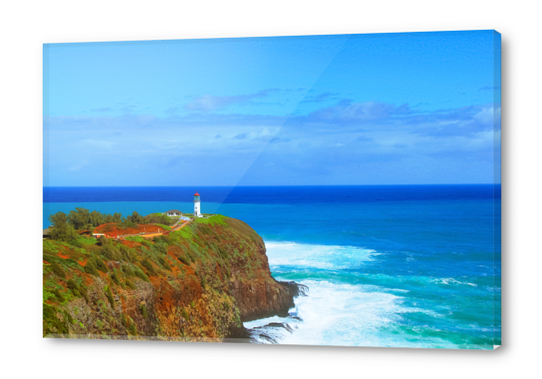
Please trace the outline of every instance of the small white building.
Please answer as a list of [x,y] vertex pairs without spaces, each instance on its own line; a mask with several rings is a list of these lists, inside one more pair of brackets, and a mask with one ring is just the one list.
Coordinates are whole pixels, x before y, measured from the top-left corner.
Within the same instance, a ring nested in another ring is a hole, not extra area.
[[194,196],[194,217],[202,217],[201,213],[201,209],[200,196],[198,192],[196,192]]
[[172,217],[177,217],[182,216],[182,212],[178,210],[170,210],[166,212],[166,215]]

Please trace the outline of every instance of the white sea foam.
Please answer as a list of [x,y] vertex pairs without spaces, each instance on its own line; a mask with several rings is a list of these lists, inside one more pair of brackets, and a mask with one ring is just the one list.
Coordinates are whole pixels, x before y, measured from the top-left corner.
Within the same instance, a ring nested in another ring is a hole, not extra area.
[[[405,306],[403,301],[407,291],[390,291],[374,285],[358,284],[351,284],[332,280],[333,274],[329,280],[306,279],[297,281],[309,287],[308,296],[295,298],[295,309],[290,310],[291,317],[274,317],[244,323],[258,342],[265,343],[275,342],[283,344],[361,346],[455,347],[451,343],[437,338],[418,340],[414,337],[406,338],[402,332],[394,333],[389,331],[397,330],[405,313],[420,312],[436,317],[437,313]],[[374,259],[378,254],[373,250],[354,247],[310,245],[290,243],[266,243],[269,258],[271,266],[293,267],[306,266],[322,268],[335,267],[358,267]],[[278,324],[288,324],[291,330],[278,326]],[[271,340],[261,335],[269,336]]]
[[[305,280],[301,282],[309,287],[309,296],[296,298],[296,307],[291,312],[299,317],[301,321],[290,317],[282,318],[276,317],[244,323],[245,327],[253,330],[253,335],[260,343],[270,343],[268,339],[257,337],[262,331],[276,342],[282,344],[307,345],[374,346],[398,346],[427,347],[431,341],[418,342],[404,339],[401,335],[388,332],[401,321],[403,313],[414,312],[428,313],[423,310],[406,308],[402,304],[402,297],[387,293],[367,291],[364,285],[336,284],[326,281]],[[264,327],[271,323],[283,323],[293,327],[291,332],[283,328],[271,327]],[[434,346],[443,347],[454,347],[439,339],[435,339]]]
[[373,260],[378,253],[374,250],[351,246],[345,246],[304,244],[300,244],[288,242],[266,242],[266,247],[270,265],[275,266],[305,267],[309,268],[328,269],[352,268],[359,267],[364,262]]
[[451,285],[467,285],[475,287],[477,287],[477,285],[473,283],[468,282],[464,282],[457,280],[453,278],[436,278],[438,279],[434,279],[431,281],[438,284]]

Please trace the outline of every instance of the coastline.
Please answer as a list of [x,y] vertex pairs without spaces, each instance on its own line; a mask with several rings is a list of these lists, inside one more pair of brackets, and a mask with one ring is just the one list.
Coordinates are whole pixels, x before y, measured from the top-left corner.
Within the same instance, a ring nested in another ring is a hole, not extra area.
[[[300,290],[295,282],[277,282],[271,275],[263,239],[249,226],[241,220],[216,215],[208,218],[194,219],[184,227],[150,239],[135,237],[118,238],[103,236],[97,237],[78,235],[76,240],[65,242],[52,239],[52,235],[43,236],[43,258],[44,290],[43,315],[44,337],[76,338],[141,339],[211,342],[253,342],[248,331],[243,325],[243,321],[287,314]],[[119,222],[119,230],[127,226]]]

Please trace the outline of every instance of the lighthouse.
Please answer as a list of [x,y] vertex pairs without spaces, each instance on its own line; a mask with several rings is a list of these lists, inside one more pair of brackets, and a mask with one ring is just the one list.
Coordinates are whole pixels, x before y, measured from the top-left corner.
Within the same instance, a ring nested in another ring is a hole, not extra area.
[[200,196],[198,192],[196,192],[194,196],[194,217],[202,217],[201,214]]

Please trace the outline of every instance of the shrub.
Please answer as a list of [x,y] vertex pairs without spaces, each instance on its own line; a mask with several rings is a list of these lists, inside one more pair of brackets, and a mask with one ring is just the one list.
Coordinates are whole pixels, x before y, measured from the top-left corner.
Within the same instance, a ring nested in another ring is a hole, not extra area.
[[155,214],[150,214],[146,216],[145,217],[146,222],[149,223],[157,224],[172,225],[175,223],[175,220],[164,214],[158,213],[153,213]]
[[129,236],[125,238],[125,240],[130,241],[141,243],[145,241],[145,239],[143,237],[139,236]]
[[140,267],[136,266],[134,272],[135,270],[135,275],[141,279],[147,282],[149,282],[150,281],[146,274],[144,273]]
[[61,303],[65,301],[64,297],[63,296],[59,291],[58,289],[54,289],[52,292],[57,300]]
[[152,276],[156,275],[156,273],[155,269],[150,261],[146,258],[141,262],[142,266],[146,268],[149,274],[154,275]]
[[162,256],[159,256],[156,258],[159,263],[166,269],[170,271],[171,271],[171,267],[168,262],[166,258],[165,260]]
[[134,290],[136,289],[136,287],[133,283],[133,282],[128,279],[127,279],[125,283],[127,287],[128,287]]
[[[107,244],[108,243],[108,239],[106,237],[102,236],[99,236],[97,240],[100,245],[103,246]],[[108,232],[113,230],[113,225],[109,224],[110,225],[105,225],[102,230],[104,232]]]
[[136,250],[132,248],[129,248],[123,245],[125,248],[124,250],[121,250],[122,256],[125,261],[134,262],[138,261],[137,260],[137,257]]
[[132,335],[136,335],[137,333],[137,329],[135,323],[135,322],[127,320],[127,323],[129,323],[128,330],[128,332]]
[[86,298],[88,302],[88,294],[87,290],[84,285],[80,285],[82,286],[78,286],[78,290],[84,298]]
[[130,248],[125,245],[121,244],[119,245],[120,257],[121,259],[127,261],[133,262],[136,258],[133,249]]
[[78,285],[74,279],[68,279],[67,283],[67,287],[70,289],[78,289]]
[[187,252],[187,256],[189,257],[192,262],[192,263],[196,263],[196,259],[197,260],[195,256],[189,252]]
[[178,256],[180,257],[178,257],[181,262],[186,265],[190,265],[190,261],[186,256],[180,255]]
[[110,244],[106,244],[102,247],[101,254],[108,260],[113,260],[117,261],[121,260],[122,254],[114,247]]
[[115,305],[111,290],[109,286],[106,286],[105,290],[106,296],[108,299],[110,303],[112,308],[114,309],[114,305]]
[[87,262],[87,263],[84,268],[86,273],[87,273],[94,276],[99,276],[97,269],[93,260],[89,259]]
[[140,311],[143,317],[146,318],[148,317],[147,309],[145,305],[143,304],[141,305],[140,306]]
[[121,267],[121,271],[124,273],[125,277],[132,277],[135,275],[134,270],[130,267],[131,266],[126,264],[122,266]]
[[154,246],[157,251],[163,254],[167,254],[167,250],[168,246],[165,242],[161,241],[157,242],[156,242]]
[[68,327],[66,322],[58,318],[57,314],[58,312],[57,308],[48,304],[43,303],[43,331],[44,337],[51,333],[68,334]]
[[95,256],[93,260],[93,262],[98,270],[103,272],[106,273],[108,272],[108,268],[100,257]]
[[67,282],[67,287],[73,292],[75,296],[80,297],[82,296],[79,290],[77,285],[73,279],[69,279]]
[[53,271],[58,277],[62,278],[66,278],[66,275],[64,270],[57,262],[53,262],[51,265]]
[[112,274],[111,275],[111,279],[116,285],[120,285],[120,283],[119,279],[117,275],[117,271],[118,270],[114,269]]
[[134,222],[130,220],[126,219],[122,223],[121,222],[119,226],[124,229],[131,228],[138,228],[138,225]]
[[68,311],[63,311],[63,313],[65,320],[67,320],[68,323],[73,324],[74,322],[73,318],[71,316]]

